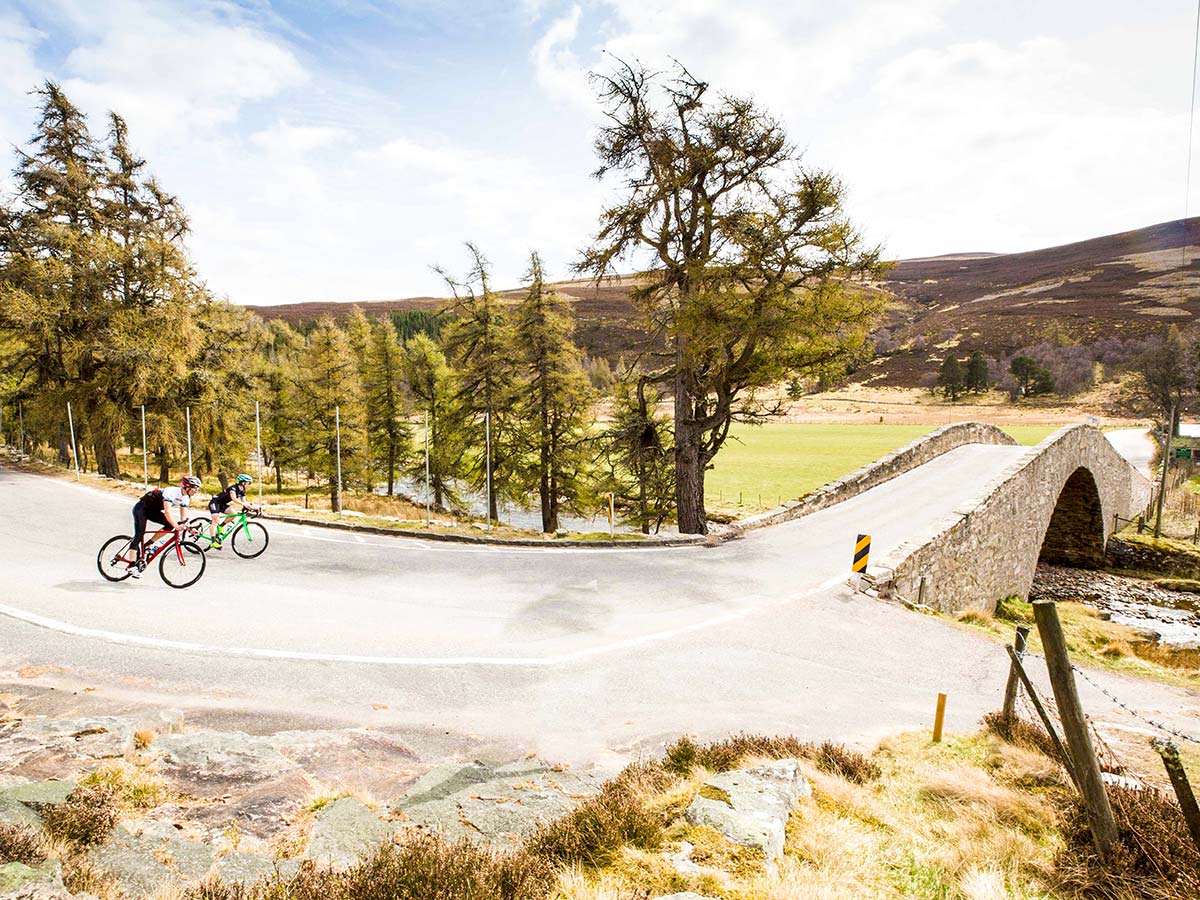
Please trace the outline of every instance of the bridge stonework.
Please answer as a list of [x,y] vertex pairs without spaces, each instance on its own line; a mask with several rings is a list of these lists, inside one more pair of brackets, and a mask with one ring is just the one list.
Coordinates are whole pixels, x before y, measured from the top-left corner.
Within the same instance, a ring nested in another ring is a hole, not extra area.
[[1092,565],[1102,562],[1107,539],[1114,526],[1114,515],[1129,519],[1146,508],[1152,489],[1150,482],[1130,465],[1094,426],[1074,425],[1060,429],[981,488],[979,494],[933,528],[931,532],[908,541],[868,568],[867,579],[884,596],[916,601],[943,612],[954,613],[969,609],[990,610],[1005,596],[1028,596],[1038,559],[1073,565]]

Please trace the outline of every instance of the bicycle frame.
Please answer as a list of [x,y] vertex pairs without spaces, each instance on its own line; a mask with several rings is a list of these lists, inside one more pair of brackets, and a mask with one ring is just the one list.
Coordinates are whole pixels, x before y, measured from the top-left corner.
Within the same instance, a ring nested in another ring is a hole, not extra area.
[[[168,538],[151,551],[147,557],[143,548],[143,556],[145,567],[149,568],[152,562],[165,551],[169,548],[174,548],[181,566],[187,565],[181,544],[179,531],[170,530]],[[165,533],[161,530],[155,533],[155,537],[150,540],[150,548],[158,540],[158,536]],[[145,548],[146,538],[142,539]]]
[[233,535],[240,528],[246,528],[250,515],[243,509],[235,513],[213,513],[213,519],[214,523],[220,517],[215,538],[210,537],[208,533],[204,533],[199,536],[206,538],[210,543],[217,542],[222,542]]

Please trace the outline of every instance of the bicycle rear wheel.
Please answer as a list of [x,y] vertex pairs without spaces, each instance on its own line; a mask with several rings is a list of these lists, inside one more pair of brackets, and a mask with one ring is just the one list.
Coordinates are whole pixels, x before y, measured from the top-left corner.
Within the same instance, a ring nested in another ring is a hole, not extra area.
[[232,547],[235,553],[240,557],[249,559],[258,557],[266,550],[269,540],[269,534],[263,525],[256,522],[247,522],[236,530],[233,536]]
[[171,587],[182,589],[190,586],[200,579],[204,573],[206,565],[206,556],[196,543],[189,541],[180,541],[177,547],[168,547],[161,554],[159,567],[162,580]]
[[120,582],[130,577],[132,573],[132,566],[136,558],[136,552],[132,547],[132,537],[127,535],[121,535],[110,538],[101,548],[97,557],[97,566],[102,576],[107,580],[113,582]]

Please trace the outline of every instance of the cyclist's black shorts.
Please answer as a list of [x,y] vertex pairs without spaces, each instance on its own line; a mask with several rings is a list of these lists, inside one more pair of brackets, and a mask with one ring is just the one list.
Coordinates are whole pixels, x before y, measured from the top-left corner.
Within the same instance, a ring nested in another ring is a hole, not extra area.
[[216,498],[209,501],[208,508],[209,512],[213,514],[221,514],[225,513],[229,506],[229,502],[221,502]]
[[146,530],[147,522],[152,522],[165,527],[170,527],[165,517],[160,499],[157,510],[143,498],[136,503],[133,508],[134,533],[133,544],[140,556],[142,541]]

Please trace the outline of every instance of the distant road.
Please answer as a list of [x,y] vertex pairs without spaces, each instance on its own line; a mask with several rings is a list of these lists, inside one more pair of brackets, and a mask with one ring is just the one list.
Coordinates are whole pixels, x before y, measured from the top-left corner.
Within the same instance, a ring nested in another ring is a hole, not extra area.
[[[971,444],[842,504],[717,547],[631,549],[497,548],[355,534],[269,522],[272,542],[263,558],[249,561],[214,552],[200,585],[182,592],[167,588],[152,569],[139,582],[105,583],[94,566],[103,539],[129,530],[130,498],[0,467],[5,516],[0,517],[0,670],[44,672],[38,683],[120,699],[292,721],[388,726],[436,737],[443,753],[484,740],[569,760],[623,752],[687,731],[713,736],[741,730],[795,733],[807,738],[867,739],[928,724],[938,691],[950,692],[949,728],[970,728],[1000,700],[1008,660],[1000,646],[953,625],[853,593],[844,585],[857,532],[873,534],[873,553],[882,554],[944,517],[1030,448]],[[1152,685],[1136,685],[1130,699],[1166,716],[1183,708],[1185,693]]]
[[1117,451],[1123,456],[1137,469],[1152,480],[1154,476],[1152,460],[1157,447],[1146,428],[1108,430],[1104,434]]

